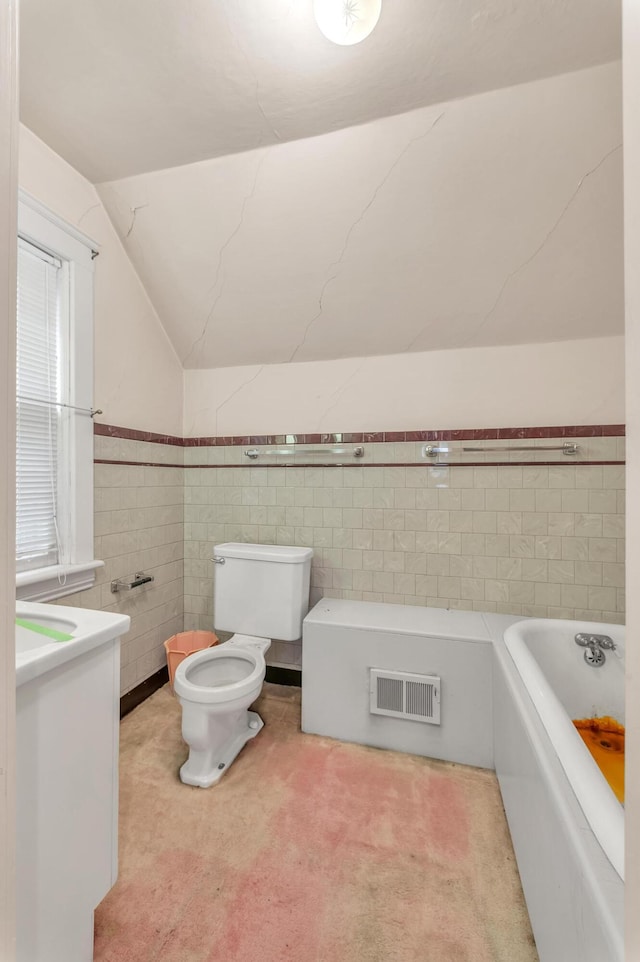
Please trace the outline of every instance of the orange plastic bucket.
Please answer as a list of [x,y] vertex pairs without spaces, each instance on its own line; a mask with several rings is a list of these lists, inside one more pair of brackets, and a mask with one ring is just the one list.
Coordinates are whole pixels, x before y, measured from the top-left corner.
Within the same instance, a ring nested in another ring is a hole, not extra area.
[[218,637],[212,631],[192,630],[175,634],[163,643],[166,651],[170,685],[172,690],[176,668],[189,655],[197,651],[216,645],[219,641]]

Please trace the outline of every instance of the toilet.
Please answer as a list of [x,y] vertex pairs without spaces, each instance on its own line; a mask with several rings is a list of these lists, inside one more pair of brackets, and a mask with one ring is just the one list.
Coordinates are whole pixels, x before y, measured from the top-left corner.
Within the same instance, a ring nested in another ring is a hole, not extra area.
[[214,618],[216,631],[230,631],[234,633],[227,642],[192,654],[182,661],[175,672],[174,691],[182,707],[182,735],[189,748],[189,757],[180,770],[180,778],[185,784],[206,788],[216,783],[227,770],[246,742],[257,735],[263,726],[262,718],[247,709],[260,695],[266,671],[265,654],[273,639],[292,641],[301,638],[303,620],[308,611],[312,548],[285,546],[227,543],[215,546]]

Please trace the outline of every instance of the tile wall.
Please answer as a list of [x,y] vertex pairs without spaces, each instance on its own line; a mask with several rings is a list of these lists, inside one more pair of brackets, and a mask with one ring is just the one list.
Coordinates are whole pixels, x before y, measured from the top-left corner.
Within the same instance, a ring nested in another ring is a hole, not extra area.
[[[182,464],[184,448],[177,446],[126,439],[95,436],[95,557],[105,561],[105,567],[98,570],[95,587],[61,599],[59,604],[119,612],[132,616],[131,630],[121,641],[121,694],[125,693],[166,664],[163,641],[183,628],[184,489]],[[154,576],[154,583],[125,593],[112,594],[109,582],[142,571]]]
[[[212,623],[213,571],[209,560],[216,542],[239,541],[313,546],[312,603],[325,596],[403,604],[437,606],[537,616],[621,622],[624,611],[624,437],[575,437],[580,449],[577,458],[541,450],[549,445],[561,447],[565,439],[551,439],[539,431],[527,444],[540,449],[522,454],[522,438],[499,442],[507,453],[462,452],[463,441],[446,441],[447,451],[436,456],[449,463],[435,465],[424,459],[422,442],[387,441],[365,444],[365,456],[357,466],[284,466],[285,456],[266,455],[268,445],[255,445],[261,466],[251,466],[241,445],[186,447],[185,453],[185,626],[209,628]],[[272,665],[300,666],[300,644],[275,642],[268,656]]]
[[[529,615],[620,622],[624,616],[624,440],[621,427],[582,429],[597,436],[568,437],[579,446],[577,457],[561,453],[570,429],[528,429],[498,438],[498,432],[458,432],[375,435],[337,435],[332,438],[348,454],[333,455],[326,438],[171,439],[98,425],[97,430],[114,434],[95,437],[95,556],[106,561],[93,588],[61,600],[61,604],[125,612],[132,616],[132,628],[122,645],[122,694],[130,690],[165,664],[163,641],[178,630],[213,627],[213,566],[210,562],[214,546],[224,540],[313,546],[312,604],[323,596]],[[267,658],[272,665],[299,667],[301,644],[275,641]],[[140,570],[154,575],[154,584],[114,596],[109,582]],[[441,448],[436,456],[424,456],[426,440]],[[356,460],[349,453],[362,442],[365,456]],[[507,451],[483,453],[477,448],[493,444]],[[293,454],[267,454],[275,444]],[[258,451],[258,459],[248,459],[245,450]],[[523,444],[534,451],[515,450]]]

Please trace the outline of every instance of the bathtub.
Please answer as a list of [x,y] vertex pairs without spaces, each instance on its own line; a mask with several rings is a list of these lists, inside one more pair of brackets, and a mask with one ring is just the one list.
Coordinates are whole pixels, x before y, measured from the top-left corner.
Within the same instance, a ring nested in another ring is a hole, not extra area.
[[[507,629],[504,635],[505,644],[527,689],[590,826],[602,848],[619,876],[624,880],[624,811],[572,723],[572,719],[609,716],[624,724],[624,629],[618,626],[594,624],[587,626],[565,621],[539,619],[518,623]],[[584,663],[584,650],[574,643],[575,634],[585,631],[610,635],[616,646],[615,651],[606,653],[606,664],[596,668]]]
[[[394,749],[496,770],[528,909],[541,962],[623,962],[623,811],[570,720],[607,713],[623,721],[623,676],[624,630],[621,626],[518,618],[512,616],[324,598],[311,610],[303,625],[302,730],[383,748]],[[370,714],[370,668],[439,675],[442,680],[442,724],[422,726],[413,721]],[[610,635],[618,648],[599,669],[588,666],[573,639],[579,631]]]
[[[495,765],[541,962],[620,962],[624,958],[623,937],[624,857],[624,811],[572,723],[572,719],[609,714],[624,724],[624,629],[615,625],[534,619],[509,624],[502,634],[494,630],[494,749]],[[574,643],[578,631],[611,636],[617,651],[606,652],[606,663],[597,669],[584,663],[584,650]]]

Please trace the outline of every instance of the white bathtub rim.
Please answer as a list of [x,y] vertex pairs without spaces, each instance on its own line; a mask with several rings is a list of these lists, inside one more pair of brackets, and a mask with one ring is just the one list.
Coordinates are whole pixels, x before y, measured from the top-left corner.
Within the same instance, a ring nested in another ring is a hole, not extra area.
[[[544,619],[528,619],[517,622],[506,629],[504,635],[505,645],[531,698],[586,819],[595,837],[620,878],[624,881],[624,811],[577,731],[572,724],[567,725],[567,714],[522,637],[522,629],[539,627],[567,629],[569,624],[579,624],[583,630],[586,623]],[[600,632],[608,626],[599,625]]]
[[[514,698],[526,737],[536,758],[545,787],[552,798],[552,803],[562,822],[564,835],[568,839],[575,858],[575,869],[592,894],[603,924],[615,951],[611,958],[622,960],[624,956],[624,884],[592,831],[585,814],[571,786],[566,772],[557,754],[551,750],[550,739],[532,699],[504,642],[502,629],[494,635],[494,650],[496,669],[502,673],[509,696]],[[524,884],[530,857],[537,861],[537,850],[534,843],[525,853],[513,840],[526,898],[529,889]],[[505,812],[511,828],[512,813],[504,794],[503,777],[510,777],[497,766],[496,772],[505,801]],[[537,867],[534,873],[536,886],[540,881]],[[558,955],[551,957],[557,962]]]

